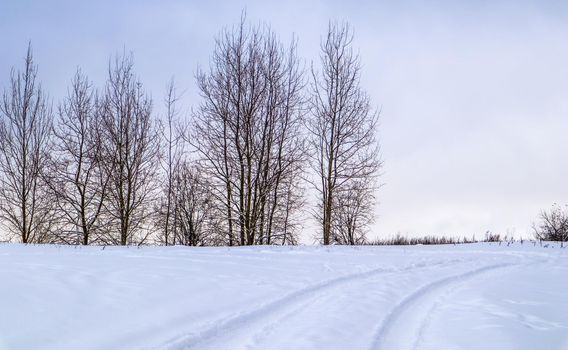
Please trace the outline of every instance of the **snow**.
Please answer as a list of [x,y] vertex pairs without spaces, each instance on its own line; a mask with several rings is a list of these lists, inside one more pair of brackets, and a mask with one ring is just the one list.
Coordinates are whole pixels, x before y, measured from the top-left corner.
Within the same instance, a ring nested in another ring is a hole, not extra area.
[[0,349],[147,349],[160,350],[191,349],[490,349],[568,349],[568,249],[553,243],[543,246],[517,242],[511,245],[494,243],[464,245],[397,247],[261,247],[239,248],[134,247],[82,247],[0,245]]

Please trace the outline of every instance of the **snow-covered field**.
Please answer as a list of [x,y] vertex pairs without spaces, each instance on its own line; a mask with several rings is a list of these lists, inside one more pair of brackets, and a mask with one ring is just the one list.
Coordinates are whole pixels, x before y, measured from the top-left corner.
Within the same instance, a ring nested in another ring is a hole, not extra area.
[[293,247],[205,248],[166,247],[121,248],[0,245],[0,349],[301,349],[500,349],[568,349],[568,248],[560,249],[558,243],[543,247],[526,242],[511,245],[488,244],[400,247]]

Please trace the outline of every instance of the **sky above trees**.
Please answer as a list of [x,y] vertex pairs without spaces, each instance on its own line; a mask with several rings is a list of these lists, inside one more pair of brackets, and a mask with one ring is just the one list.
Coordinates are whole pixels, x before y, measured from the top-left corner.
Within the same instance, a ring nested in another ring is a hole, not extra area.
[[139,78],[155,100],[155,111],[161,113],[167,82],[174,75],[179,89],[184,92],[181,104],[187,113],[200,102],[194,76],[198,66],[207,67],[214,47],[214,38],[224,26],[237,25],[244,8],[251,23],[267,22],[285,43],[295,34],[298,39],[298,52],[307,67],[318,58],[319,44],[330,19],[348,20],[355,32],[354,47],[358,49],[363,63],[362,85],[369,93],[372,103],[381,108],[379,132],[384,163],[375,234],[387,235],[399,232],[411,234],[482,235],[487,230],[503,233],[527,234],[541,209],[568,201],[566,142],[565,134],[568,129],[568,4],[561,1],[431,1],[304,1],[283,2],[245,1],[125,1],[117,4],[113,1],[78,3],[71,1],[6,1],[0,3],[0,88],[7,88],[11,67],[21,67],[29,40],[33,43],[35,60],[39,67],[39,80],[55,102],[63,97],[78,65],[99,86],[104,82],[109,57],[124,50],[133,52]]

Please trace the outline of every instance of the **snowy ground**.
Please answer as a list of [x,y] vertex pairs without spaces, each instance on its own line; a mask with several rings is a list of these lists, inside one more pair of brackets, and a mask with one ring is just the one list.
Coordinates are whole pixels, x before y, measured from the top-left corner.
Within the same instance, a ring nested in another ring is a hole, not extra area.
[[381,247],[299,247],[201,248],[167,247],[121,248],[0,245],[0,349],[155,349],[396,349],[568,349],[568,249],[553,243],[546,248],[526,242],[512,245],[482,244],[451,246]]

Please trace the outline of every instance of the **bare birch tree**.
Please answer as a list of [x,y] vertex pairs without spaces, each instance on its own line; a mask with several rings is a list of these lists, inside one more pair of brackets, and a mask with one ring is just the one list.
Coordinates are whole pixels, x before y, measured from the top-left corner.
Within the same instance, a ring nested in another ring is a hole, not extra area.
[[[197,78],[203,101],[194,117],[193,134],[191,141],[200,156],[200,167],[211,179],[217,204],[223,209],[225,219],[224,234],[228,245],[276,244],[293,242],[296,226],[276,222],[283,220],[290,223],[301,203],[300,195],[289,195],[286,191],[296,191],[299,186],[304,147],[300,126],[303,116],[303,103],[301,92],[304,83],[296,52],[295,41],[287,49],[277,40],[275,34],[268,28],[260,26],[249,27],[243,18],[238,26],[224,31],[217,41],[208,72],[199,71]],[[289,230],[285,233],[279,231],[285,227]]]
[[168,85],[164,102],[166,109],[165,119],[163,125],[160,129],[160,138],[163,145],[164,152],[161,163],[163,174],[163,195],[158,205],[158,225],[163,232],[159,240],[165,245],[176,244],[176,240],[177,236],[175,232],[177,228],[176,215],[176,210],[174,182],[180,167],[183,151],[182,135],[183,131],[179,118],[179,111],[177,105],[179,99],[176,90],[173,78]]
[[101,145],[97,131],[98,127],[97,103],[94,89],[86,77],[78,69],[68,92],[68,95],[59,107],[58,119],[53,132],[56,143],[53,161],[50,171],[46,176],[49,187],[55,197],[59,213],[63,216],[63,224],[61,232],[55,233],[59,241],[70,243],[72,238],[67,233],[79,234],[81,244],[86,245],[97,241],[101,226],[101,214],[108,184],[108,177],[103,175],[101,165]]
[[33,61],[31,43],[28,48],[23,71],[12,70],[8,90],[4,91],[2,102],[0,106],[0,218],[10,233],[18,238],[23,243],[41,242],[45,240],[52,222],[49,213],[51,209],[50,200],[44,192],[45,187],[42,181],[42,172],[47,164],[51,145],[50,140],[52,113],[47,97],[37,80],[37,67]]
[[114,63],[109,65],[108,79],[105,89],[100,112],[101,124],[99,128],[104,174],[109,180],[107,192],[108,199],[105,203],[105,212],[115,225],[109,227],[117,230],[119,237],[112,237],[111,242],[122,245],[145,242],[149,234],[148,227],[148,220],[152,206],[153,195],[157,188],[156,177],[159,147],[159,141],[152,115],[152,101],[143,90],[142,85],[135,76],[132,56],[123,55],[115,58]]
[[[375,182],[370,180],[376,177],[380,168],[379,149],[376,136],[378,115],[371,106],[369,96],[360,88],[361,63],[358,55],[354,53],[351,47],[353,36],[351,29],[347,24],[330,23],[328,33],[321,45],[320,70],[312,69],[312,79],[311,118],[306,125],[311,135],[310,142],[313,169],[317,176],[312,183],[318,194],[318,208],[315,216],[322,225],[322,243],[328,245],[336,240],[338,226],[336,218],[340,211],[349,211],[351,216],[355,213],[351,207],[354,202],[343,194],[361,184],[369,188],[358,188],[364,192],[375,186]],[[366,206],[373,204],[365,201]],[[353,235],[360,234],[353,231]]]

